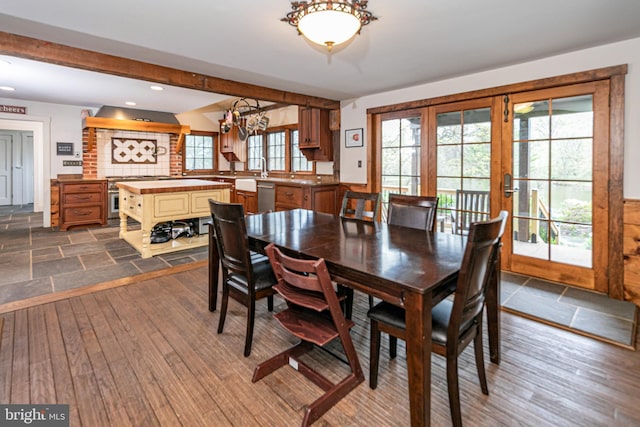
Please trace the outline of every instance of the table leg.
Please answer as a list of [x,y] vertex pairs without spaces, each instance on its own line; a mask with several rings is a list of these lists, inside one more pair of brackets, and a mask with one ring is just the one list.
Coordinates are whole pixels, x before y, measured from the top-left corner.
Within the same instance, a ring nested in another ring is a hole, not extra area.
[[405,299],[406,319],[406,336],[409,394],[411,426],[430,426],[431,355],[431,330],[432,326],[431,313],[432,298],[431,294],[410,293]]
[[209,224],[209,232],[208,253],[209,257],[208,272],[209,298],[209,311],[214,312],[217,306],[218,285],[219,273],[219,255],[215,236],[212,224]]
[[487,296],[486,300],[487,318],[487,322],[489,345],[490,359],[492,363],[500,364],[500,329],[501,325],[500,290],[501,271],[500,262],[500,253],[497,260],[494,266],[494,270],[491,276],[491,279],[487,285]]

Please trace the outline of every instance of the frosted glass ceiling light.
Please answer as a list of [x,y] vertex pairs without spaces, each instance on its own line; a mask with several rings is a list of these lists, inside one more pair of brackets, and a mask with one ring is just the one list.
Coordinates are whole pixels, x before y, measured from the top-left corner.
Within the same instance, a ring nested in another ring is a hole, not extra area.
[[314,43],[327,46],[330,51],[333,46],[342,43],[350,39],[361,30],[362,26],[367,25],[371,22],[378,19],[366,10],[368,0],[325,1],[312,0],[308,1],[295,1],[291,4],[293,11],[281,20],[297,28],[299,33]]

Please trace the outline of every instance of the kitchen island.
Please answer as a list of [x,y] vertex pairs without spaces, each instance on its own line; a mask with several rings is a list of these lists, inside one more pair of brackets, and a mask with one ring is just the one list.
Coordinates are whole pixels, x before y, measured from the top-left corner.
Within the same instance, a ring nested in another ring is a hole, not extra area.
[[[142,258],[148,258],[155,255],[208,245],[208,237],[206,233],[189,237],[182,237],[162,243],[151,243],[151,231],[156,224],[163,222],[185,220],[195,218],[210,217],[209,199],[225,202],[230,202],[230,184],[197,179],[176,179],[176,180],[142,181],[118,182],[120,228],[119,237],[127,242],[140,252]],[[131,218],[140,223],[140,229],[129,229],[127,218]]]

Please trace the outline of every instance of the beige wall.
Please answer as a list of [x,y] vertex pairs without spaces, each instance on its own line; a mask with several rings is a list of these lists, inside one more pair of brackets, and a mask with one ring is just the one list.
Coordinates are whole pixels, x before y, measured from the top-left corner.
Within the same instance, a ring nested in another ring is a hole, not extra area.
[[[362,164],[366,166],[367,146],[360,148],[344,148],[344,129],[366,128],[366,110],[370,108],[488,88],[605,67],[625,64],[629,65],[626,78],[625,123],[624,196],[627,198],[640,199],[640,169],[636,165],[640,157],[640,110],[640,38],[629,40],[506,67],[499,68],[479,73],[345,101],[341,102],[341,181],[351,183],[367,183],[367,168],[357,168],[357,161],[362,159]],[[365,142],[370,137],[366,131]]]

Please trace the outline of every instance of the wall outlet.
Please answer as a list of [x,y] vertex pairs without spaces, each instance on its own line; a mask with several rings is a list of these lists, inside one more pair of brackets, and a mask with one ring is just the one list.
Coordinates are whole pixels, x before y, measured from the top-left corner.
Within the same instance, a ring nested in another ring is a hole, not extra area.
[[361,168],[362,166],[362,161],[360,160],[358,160],[357,165],[358,168]]

